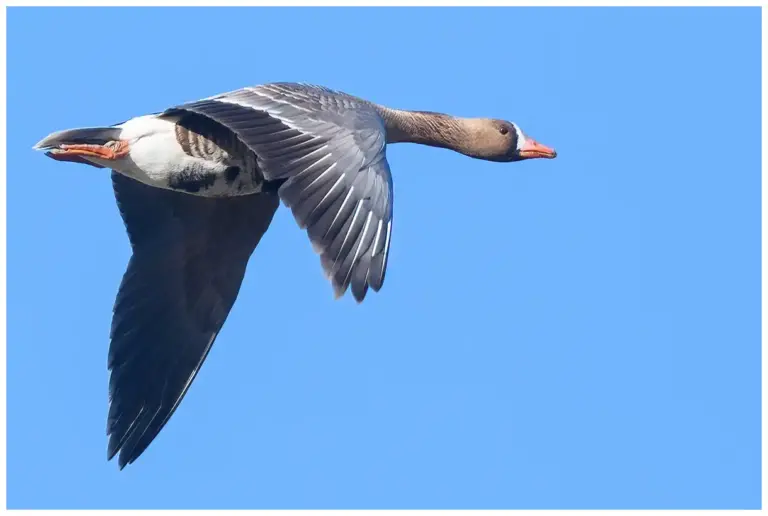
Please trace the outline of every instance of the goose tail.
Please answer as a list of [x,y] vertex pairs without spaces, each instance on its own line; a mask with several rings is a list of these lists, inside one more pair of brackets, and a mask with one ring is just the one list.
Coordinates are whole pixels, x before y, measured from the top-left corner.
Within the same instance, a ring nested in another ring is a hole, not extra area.
[[90,165],[99,168],[104,168],[103,161],[112,161],[127,154],[128,150],[128,143],[120,140],[122,128],[114,127],[92,127],[69,129],[52,133],[33,146],[33,150],[45,151],[46,156],[58,161],[66,161]]
[[59,148],[63,145],[104,145],[109,142],[119,140],[122,129],[117,127],[88,127],[82,128],[69,129],[55,132],[38,142],[33,148],[36,150],[50,150]]

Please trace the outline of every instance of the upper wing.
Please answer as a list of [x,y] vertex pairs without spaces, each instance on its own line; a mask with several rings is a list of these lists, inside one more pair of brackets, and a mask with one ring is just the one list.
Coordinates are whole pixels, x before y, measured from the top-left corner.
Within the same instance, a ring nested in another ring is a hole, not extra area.
[[278,196],[261,194],[229,198],[207,198],[151,187],[113,172],[112,176],[115,195],[134,251],[119,290],[114,308],[108,364],[111,371],[108,425],[110,459],[120,450],[119,467],[133,462],[148,446],[167,422],[182,399],[206,357],[238,294],[249,257],[267,229],[279,204]]
[[393,182],[385,154],[385,129],[380,115],[370,104],[358,98],[315,86],[280,83],[242,89],[169,109],[167,114],[183,111],[194,112],[213,119],[231,130],[257,155],[259,167],[267,180],[286,180],[279,190],[279,196],[292,211],[300,227],[306,228],[314,249],[320,253],[323,269],[331,280],[337,296],[342,295],[350,284],[355,299],[362,302],[369,286],[378,292],[384,282],[392,226]]

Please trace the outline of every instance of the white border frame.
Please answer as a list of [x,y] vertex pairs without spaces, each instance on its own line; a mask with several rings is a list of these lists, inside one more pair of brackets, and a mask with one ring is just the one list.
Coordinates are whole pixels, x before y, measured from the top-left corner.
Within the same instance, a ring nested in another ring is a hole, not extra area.
[[[285,0],[281,1],[221,0],[214,5],[204,1],[167,0],[154,2],[143,0],[114,2],[91,0],[82,0],[70,2],[50,0],[3,0],[4,7],[15,6],[118,6],[122,7],[155,6],[398,6],[566,6],[606,6],[643,7],[658,6],[662,7],[683,6],[754,6],[765,7],[765,1],[756,0],[725,3],[721,1],[636,1],[620,2],[604,0],[600,1],[556,0],[525,1],[519,0],[415,0],[411,1],[395,0],[372,0],[368,2],[357,0]],[[7,513],[6,480],[6,345],[7,332],[6,309],[6,226],[6,79],[6,8],[0,14],[2,74],[0,85],[0,151],[2,158],[0,189],[0,377],[0,460],[0,490],[1,510]],[[762,210],[762,320],[766,320],[766,252],[768,248],[765,237],[768,213],[763,202]],[[763,375],[762,382],[762,494],[766,491],[767,480],[765,467],[766,459],[765,435],[767,419],[765,410],[766,384]],[[553,510],[488,511],[488,512],[538,515],[568,513],[589,513],[594,511],[584,510],[565,511]],[[605,510],[601,514],[691,513],[699,515],[702,511]],[[766,149],[765,100],[765,90],[762,90],[762,148]],[[762,85],[766,88],[766,39],[762,37]],[[765,172],[766,158],[763,151],[762,160],[762,199],[768,194]],[[309,511],[270,511],[232,511],[240,513],[254,512],[283,515]],[[55,513],[77,514],[81,511],[36,511],[24,511],[31,515]],[[768,20],[768,12],[764,7],[761,14],[763,28]],[[88,514],[111,514],[119,511],[95,510]],[[767,359],[764,350],[762,355],[762,373],[766,370]],[[333,514],[341,511],[322,510],[310,512]],[[180,514],[192,512],[177,510],[163,513]],[[377,513],[412,512],[417,511],[376,511]],[[762,342],[766,337],[766,327],[762,326]],[[374,511],[343,511],[354,514]],[[418,511],[441,514],[447,511]],[[716,512],[733,513],[738,512],[727,510]],[[201,511],[209,514],[216,511]],[[765,512],[761,509],[752,512]],[[161,511],[147,510],[153,513]]]

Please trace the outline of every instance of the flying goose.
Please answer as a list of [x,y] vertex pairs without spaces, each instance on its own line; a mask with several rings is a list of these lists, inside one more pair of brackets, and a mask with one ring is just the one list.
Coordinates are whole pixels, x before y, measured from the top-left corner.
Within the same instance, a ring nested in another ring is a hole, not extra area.
[[555,157],[557,152],[524,134],[514,122],[483,118],[460,118],[438,113],[391,109],[327,87],[293,83],[271,83],[228,92],[107,127],[80,128],[55,132],[34,146],[53,159],[112,169],[113,190],[133,251],[114,303],[108,359],[109,370],[108,461],[119,452],[119,469],[135,461],[153,441],[175,411],[198,372],[237,297],[249,258],[267,229],[281,200],[290,208],[299,226],[305,229],[338,298],[350,288],[357,302],[363,302],[369,287],[378,292],[384,281],[392,233],[393,207],[392,178],[386,156],[386,144],[410,142],[450,149],[474,158],[502,162]]

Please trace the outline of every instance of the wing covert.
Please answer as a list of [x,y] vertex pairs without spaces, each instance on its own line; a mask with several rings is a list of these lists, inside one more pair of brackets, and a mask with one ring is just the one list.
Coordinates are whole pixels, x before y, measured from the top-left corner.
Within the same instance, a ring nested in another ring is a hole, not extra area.
[[257,155],[259,167],[267,180],[283,182],[278,192],[281,199],[291,210],[299,226],[306,230],[315,251],[319,253],[323,270],[332,283],[336,296],[341,296],[350,287],[358,303],[364,299],[369,286],[377,292],[384,283],[392,225],[393,189],[391,174],[385,153],[386,136],[383,121],[374,107],[362,99],[317,86],[277,83],[238,90],[171,108],[166,114],[188,111],[209,117],[232,131]]

